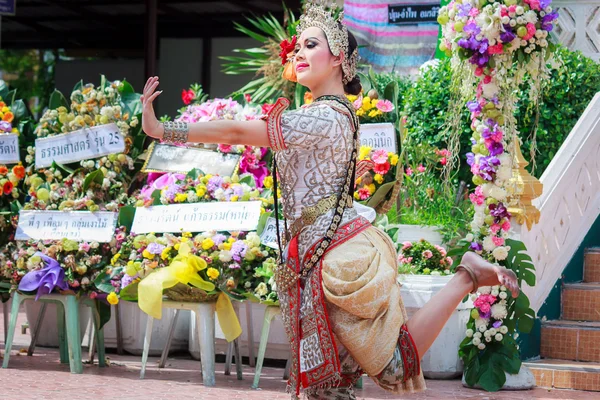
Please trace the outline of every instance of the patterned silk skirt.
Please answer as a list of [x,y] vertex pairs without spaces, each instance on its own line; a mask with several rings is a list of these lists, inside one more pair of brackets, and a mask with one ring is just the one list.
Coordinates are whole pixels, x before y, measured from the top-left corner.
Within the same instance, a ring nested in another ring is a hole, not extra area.
[[400,294],[400,286],[397,282],[397,269],[396,250],[389,236],[379,229],[371,226],[327,252],[323,260],[322,273],[323,290],[331,327],[336,339],[343,377],[342,383],[338,388],[308,390],[307,395],[312,399],[353,399],[352,386],[363,372],[369,375],[379,386],[393,393],[399,393],[421,391],[425,389],[425,383],[420,369],[418,353],[412,338],[406,328],[407,315]]

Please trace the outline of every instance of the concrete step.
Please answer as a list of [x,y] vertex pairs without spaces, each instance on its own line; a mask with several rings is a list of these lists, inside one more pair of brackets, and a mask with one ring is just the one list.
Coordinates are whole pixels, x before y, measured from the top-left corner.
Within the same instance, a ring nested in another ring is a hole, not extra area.
[[593,282],[600,283],[600,247],[593,247],[585,250],[584,261],[584,282],[593,283]]
[[576,321],[600,321],[600,283],[577,283],[573,284],[566,284],[563,289],[562,296],[562,319]]
[[584,322],[564,320],[542,322],[541,335],[541,357],[545,358],[569,360],[587,362],[600,362],[600,322]]
[[530,368],[536,379],[536,383],[538,387],[548,388],[581,390],[590,391],[600,391],[600,363],[584,362],[579,362],[551,359],[544,359],[536,361],[523,363]]

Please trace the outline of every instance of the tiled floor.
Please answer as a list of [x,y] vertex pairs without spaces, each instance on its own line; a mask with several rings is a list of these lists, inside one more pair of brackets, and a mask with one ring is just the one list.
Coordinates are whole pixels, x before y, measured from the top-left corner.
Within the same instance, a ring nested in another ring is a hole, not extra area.
[[[58,349],[38,348],[34,356],[28,357],[19,350],[26,350],[30,338],[17,332],[9,369],[0,369],[0,400],[76,399],[143,400],[167,399],[172,400],[200,399],[213,400],[246,399],[255,400],[290,399],[285,392],[285,383],[282,379],[283,369],[264,367],[260,390],[254,390],[250,388],[254,374],[254,369],[244,365],[244,379],[238,382],[234,373],[230,376],[223,375],[224,364],[217,363],[216,387],[203,387],[200,371],[200,363],[182,356],[169,360],[165,369],[157,370],[158,357],[150,358],[145,380],[138,379],[141,361],[139,356],[108,354],[110,366],[102,369],[94,365],[85,365],[83,375],[70,375],[68,366],[58,363]],[[420,394],[391,395],[378,388],[366,377],[364,389],[356,391],[359,399],[475,399],[493,400],[566,399],[575,400],[600,398],[598,393],[575,391],[538,389],[522,392],[501,392],[492,394],[478,390],[463,388],[459,380],[442,381],[436,380],[427,380],[428,390]],[[2,327],[0,323],[0,342],[4,341]]]

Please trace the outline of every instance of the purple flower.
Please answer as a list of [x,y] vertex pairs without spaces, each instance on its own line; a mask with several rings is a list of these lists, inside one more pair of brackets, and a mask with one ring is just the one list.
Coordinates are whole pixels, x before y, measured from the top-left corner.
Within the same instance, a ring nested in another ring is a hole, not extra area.
[[540,6],[543,10],[544,9],[550,5],[552,1],[553,0],[540,0]]
[[176,194],[179,193],[180,187],[180,186],[176,184],[172,184],[171,186],[168,186],[164,194],[167,199],[169,200],[173,200]]
[[502,325],[502,321],[497,321],[495,322],[494,322],[492,326],[497,329],[498,328]]
[[126,274],[125,274],[121,280],[121,289],[125,288],[127,286],[133,282],[134,278]]
[[558,15],[557,11],[553,11],[550,13],[545,15],[541,20],[541,28],[549,32],[553,30],[553,21],[557,19]]
[[473,37],[468,38],[468,39],[464,38],[460,39],[457,43],[457,45],[463,48],[475,51],[479,48],[479,42]]
[[[475,157],[474,153],[470,152],[466,154],[467,160],[468,165],[471,166],[475,163]],[[473,139],[472,138],[472,143],[474,144],[478,143]]]
[[473,36],[480,34],[481,30],[477,25],[475,22],[470,22],[464,26],[463,30],[464,32],[472,35]]
[[477,143],[477,141],[473,138],[469,139],[471,140],[472,145],[476,145]]
[[489,60],[489,55],[485,54],[476,53],[470,58],[469,62],[480,67],[485,67],[487,64]]
[[216,190],[220,188],[223,182],[223,179],[219,176],[214,176],[209,179],[209,180],[207,184],[207,190],[212,194]]
[[235,195],[239,197],[242,197],[244,193],[242,186],[235,186],[233,189],[234,196]]
[[216,246],[220,245],[221,244],[225,241],[226,237],[226,236],[221,234],[217,234],[213,236],[212,239]]
[[243,241],[236,241],[232,246],[231,250],[234,261],[241,262],[242,257],[245,257],[248,247]]
[[469,15],[470,9],[471,11],[472,5],[468,3],[466,4],[458,4],[458,16],[463,17],[468,17]]
[[162,252],[165,248],[165,246],[158,243],[153,242],[149,244],[146,249],[149,253],[156,255],[158,255],[162,253]]
[[12,124],[6,121],[0,121],[0,131],[9,132],[11,132],[12,128]]
[[489,311],[485,313],[483,313],[480,309],[479,311],[480,317],[484,319],[492,317],[491,316],[491,311]]
[[485,127],[482,132],[481,135],[484,139],[489,139],[492,133],[490,129],[487,127]]
[[229,265],[229,269],[239,269],[242,267],[237,263],[233,263]]
[[469,248],[470,250],[475,251],[482,251],[483,249],[482,244],[481,244],[477,242],[472,242]]
[[489,148],[488,148],[490,152],[490,155],[495,156],[502,154],[504,151],[504,149],[502,143],[498,142],[493,142]]
[[480,163],[479,167],[480,175],[482,178],[488,181],[492,181],[496,172],[496,167],[500,165],[500,162],[498,158],[494,156],[489,156],[487,157],[483,157],[480,159]]
[[476,101],[470,101],[467,103],[467,107],[471,113],[475,113],[483,111],[479,103],[475,100]]
[[511,216],[506,207],[502,202],[500,202],[496,204],[491,204],[489,205],[490,215],[496,217],[496,221],[498,221],[504,218],[510,218]]
[[508,43],[512,42],[515,38],[516,36],[513,32],[512,27],[509,25],[503,25],[505,31],[500,34],[500,38],[503,43]]

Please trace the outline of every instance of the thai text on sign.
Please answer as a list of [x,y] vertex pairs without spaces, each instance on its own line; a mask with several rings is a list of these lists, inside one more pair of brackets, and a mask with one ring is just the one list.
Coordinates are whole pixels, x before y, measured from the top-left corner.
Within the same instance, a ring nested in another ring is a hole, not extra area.
[[51,211],[29,210],[20,210],[19,221],[15,237],[16,240],[60,240],[64,238],[79,241],[96,241],[102,243],[110,242],[113,238],[117,221],[117,213],[111,212],[67,211]]
[[[276,226],[276,222],[274,217],[269,217],[261,234],[261,243],[266,246],[270,247],[274,249],[279,249],[276,232],[277,232]],[[283,224],[280,224],[280,234],[283,235],[285,234]]]
[[51,137],[36,139],[35,144],[35,165],[37,169],[51,166],[53,162],[60,163],[70,163],[88,159],[92,159],[115,153],[122,153],[125,149],[125,145],[124,138],[116,124],[113,123],[84,129]]
[[0,136],[0,163],[5,164],[15,164],[20,162],[19,143],[19,135],[15,134],[5,134]]
[[152,233],[196,232],[213,231],[256,231],[259,222],[262,202],[258,201],[251,201],[247,202],[219,202],[209,203],[175,204],[161,206],[137,207],[131,231],[137,234]]
[[361,146],[367,146],[373,149],[384,149],[389,152],[397,153],[396,134],[393,124],[389,123],[377,123],[375,124],[361,124],[360,129],[360,142]]
[[439,1],[426,4],[404,3],[406,4],[392,4],[388,5],[388,22],[391,24],[397,24],[404,25],[426,23],[436,23],[438,14],[440,9],[440,2]]

